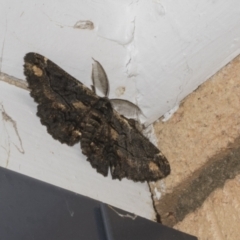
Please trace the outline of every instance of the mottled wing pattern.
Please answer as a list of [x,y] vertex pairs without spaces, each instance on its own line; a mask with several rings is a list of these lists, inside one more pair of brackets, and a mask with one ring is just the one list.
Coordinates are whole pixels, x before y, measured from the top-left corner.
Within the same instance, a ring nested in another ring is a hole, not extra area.
[[97,101],[98,97],[81,83],[72,77],[48,59],[36,53],[28,53],[23,60],[25,61],[24,68],[24,73],[28,82],[31,93],[31,95],[38,104],[38,109],[37,114],[40,118],[43,125],[47,126],[47,130],[53,137],[61,142],[69,145],[73,145],[80,141],[81,131],[81,120],[91,108],[91,104],[96,101]]
[[28,53],[25,57],[24,73],[27,77],[32,96],[38,104],[38,110],[37,115],[40,117],[42,124],[46,125],[49,133],[56,139],[63,143],[71,145],[81,141],[81,148],[83,153],[88,157],[87,159],[97,171],[105,176],[108,174],[109,167],[113,178],[121,179],[125,177],[137,181],[155,181],[164,177],[170,173],[170,168],[167,160],[155,146],[137,130],[134,119],[128,119],[120,115],[113,109],[109,99],[105,97],[101,98],[52,62],[39,54],[33,53]]
[[113,112],[111,105],[107,98],[100,98],[94,105],[89,113],[82,122],[83,129],[82,134],[81,143],[82,153],[89,157],[87,159],[91,164],[94,169],[95,167],[97,171],[105,176],[107,176],[109,168],[111,165],[111,157],[112,147],[115,143],[112,138],[110,125],[109,124],[111,120]]
[[120,179],[124,177],[129,178],[135,181],[155,181],[165,177],[170,173],[170,167],[168,162],[164,155],[144,136],[139,131],[135,126],[136,125],[134,120],[125,118],[116,114],[112,122],[112,127],[115,131],[114,135],[117,136],[117,141],[113,148],[114,148],[118,156],[118,160],[113,167],[111,171],[113,178],[117,178]]

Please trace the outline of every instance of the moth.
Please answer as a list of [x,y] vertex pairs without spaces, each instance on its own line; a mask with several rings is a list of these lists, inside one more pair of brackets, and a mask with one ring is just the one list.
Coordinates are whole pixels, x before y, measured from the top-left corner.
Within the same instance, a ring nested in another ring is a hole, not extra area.
[[[42,124],[46,126],[49,134],[55,139],[70,146],[80,142],[82,153],[87,156],[87,160],[96,171],[104,176],[108,176],[109,169],[113,179],[119,179],[126,178],[136,181],[155,181],[166,177],[170,172],[170,166],[165,156],[141,133],[135,120],[124,116],[118,113],[113,107],[115,105],[119,107],[120,99],[115,99],[109,100],[108,95],[109,87],[106,73],[101,65],[98,61],[94,60],[92,74],[93,85],[91,90],[44,56],[36,53],[28,53],[24,58],[24,73],[30,89],[30,94],[38,104],[37,111],[37,116],[39,116]],[[103,97],[96,95],[96,89],[103,93]],[[131,102],[125,101],[122,106],[131,106]],[[132,109],[137,109],[132,106]]]

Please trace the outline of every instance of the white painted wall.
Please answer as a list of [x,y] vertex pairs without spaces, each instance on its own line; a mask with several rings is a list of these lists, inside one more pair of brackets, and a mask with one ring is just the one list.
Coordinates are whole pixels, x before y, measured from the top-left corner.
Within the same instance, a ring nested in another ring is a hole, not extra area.
[[[81,0],[63,1],[9,0],[0,0],[0,71],[23,80],[23,56],[30,51],[38,52],[52,60],[89,87],[90,83],[92,57],[99,61],[105,69],[108,75],[110,83],[110,97],[127,99],[138,104],[146,117],[143,121],[150,124],[171,109],[177,106],[179,102],[199,85],[237,55],[240,51],[240,0],[180,0],[97,0],[91,1]],[[35,115],[36,106],[26,92],[1,82],[0,91],[1,112],[3,113],[3,107],[17,124],[22,141],[23,153],[13,126],[2,117],[0,133],[1,138],[0,165],[8,168],[109,203],[151,219],[153,213],[150,196],[146,184],[140,184],[125,180],[121,182],[102,177],[91,168],[80,153],[79,146],[70,148],[55,141],[47,134],[44,127],[40,125],[39,120]],[[79,21],[89,21],[93,23],[94,27],[90,29],[84,29],[84,22]],[[126,88],[124,92],[119,90]]]
[[[91,57],[93,57],[101,62],[107,72],[111,86],[110,97],[119,97],[128,99],[140,106],[149,123],[153,122],[176,105],[199,85],[240,52],[240,0],[234,0],[183,0],[179,1],[173,0],[97,0],[93,1],[65,0],[60,1],[6,0],[1,0],[0,17],[0,47],[2,60],[1,65],[1,71],[16,77],[24,79],[22,68],[23,56],[28,52],[32,51],[41,53],[51,59],[88,86],[90,85]],[[74,28],[75,24],[81,20],[90,20],[95,26],[92,30]],[[118,89],[125,86],[126,91],[120,96]]]

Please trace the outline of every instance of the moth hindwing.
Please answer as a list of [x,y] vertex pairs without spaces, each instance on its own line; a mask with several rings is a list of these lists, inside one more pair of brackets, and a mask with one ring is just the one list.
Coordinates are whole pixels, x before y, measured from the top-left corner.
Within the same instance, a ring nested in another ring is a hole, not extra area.
[[[106,97],[99,97],[95,93],[80,82],[71,76],[53,62],[39,54],[35,53],[28,53],[25,57],[24,71],[29,87],[31,95],[38,104],[37,114],[40,118],[42,124],[46,126],[48,132],[53,138],[58,140],[71,146],[81,141],[82,153],[86,155],[87,159],[96,170],[103,175],[107,176],[109,168],[113,179],[121,179],[125,177],[134,181],[155,181],[165,177],[170,173],[170,167],[168,161],[164,156],[136,127],[133,119],[129,119],[119,114],[113,109],[109,99]],[[104,70],[99,62],[96,63],[100,65],[100,71]],[[103,85],[103,89],[107,93],[107,88]],[[98,73],[94,72],[95,76]]]

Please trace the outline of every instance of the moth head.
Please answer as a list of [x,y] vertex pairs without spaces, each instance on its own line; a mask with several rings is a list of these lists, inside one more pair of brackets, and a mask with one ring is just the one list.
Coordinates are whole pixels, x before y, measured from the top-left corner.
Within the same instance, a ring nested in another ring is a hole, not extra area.
[[110,102],[108,98],[104,97],[102,98],[100,98],[97,103],[96,106],[97,109],[107,117],[111,117],[110,116],[112,112],[111,109],[112,111],[112,107]]

